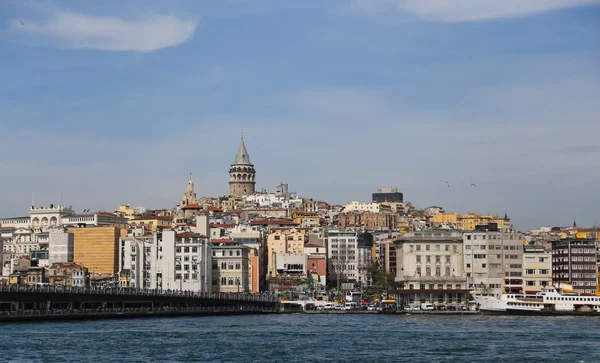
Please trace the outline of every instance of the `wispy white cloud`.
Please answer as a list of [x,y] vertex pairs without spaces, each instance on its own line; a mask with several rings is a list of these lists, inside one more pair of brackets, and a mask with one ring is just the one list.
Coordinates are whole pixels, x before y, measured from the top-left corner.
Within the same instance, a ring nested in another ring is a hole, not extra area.
[[50,18],[42,21],[26,19],[12,19],[11,28],[14,33],[32,36],[36,40],[48,42],[52,46],[76,49],[89,49],[113,51],[151,52],[161,49],[179,45],[191,38],[197,28],[197,20],[183,19],[173,15],[156,15],[143,18],[131,19],[126,19],[118,17],[85,15],[77,12],[59,10],[54,12]]
[[350,0],[353,11],[372,13],[407,12],[428,20],[444,22],[466,22],[525,16],[560,9],[600,4],[600,0],[473,0]]

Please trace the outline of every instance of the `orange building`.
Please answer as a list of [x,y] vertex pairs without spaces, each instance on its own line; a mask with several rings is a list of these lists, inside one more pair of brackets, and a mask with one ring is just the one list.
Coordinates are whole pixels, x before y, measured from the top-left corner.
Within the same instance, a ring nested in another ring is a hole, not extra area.
[[116,227],[88,227],[84,228],[69,228],[68,231],[74,234],[74,262],[82,265],[88,270],[91,275],[95,277],[99,275],[113,275],[119,270],[118,265],[118,247],[121,230]]

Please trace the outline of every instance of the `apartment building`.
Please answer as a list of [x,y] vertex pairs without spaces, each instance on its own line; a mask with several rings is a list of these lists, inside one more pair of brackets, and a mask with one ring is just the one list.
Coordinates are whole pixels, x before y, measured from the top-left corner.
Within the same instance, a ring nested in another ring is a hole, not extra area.
[[525,246],[523,252],[523,278],[524,292],[528,294],[535,294],[540,291],[541,291],[542,287],[550,286],[552,281],[552,253],[541,246]]
[[431,230],[408,233],[394,240],[394,244],[396,248],[396,282],[399,296],[403,304],[408,304],[428,302],[433,303],[455,303],[464,302],[468,298],[467,277],[464,269],[463,254],[463,244],[462,233],[458,231]]
[[509,292],[519,293],[523,291],[523,249],[524,241],[521,233],[511,232],[501,232],[493,224],[489,226],[480,226],[477,231],[463,233],[464,253],[464,268],[467,276],[469,289],[488,291],[492,293]]

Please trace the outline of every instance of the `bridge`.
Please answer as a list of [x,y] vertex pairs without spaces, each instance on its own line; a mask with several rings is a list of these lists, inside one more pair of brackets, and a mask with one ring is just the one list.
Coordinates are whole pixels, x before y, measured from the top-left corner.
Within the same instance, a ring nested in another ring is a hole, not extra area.
[[95,289],[53,286],[38,287],[13,285],[0,286],[0,321],[76,319],[157,316],[184,315],[211,315],[234,314],[269,313],[277,312],[281,304],[276,296],[260,294],[238,294],[212,293],[172,290],[152,290],[113,288]]

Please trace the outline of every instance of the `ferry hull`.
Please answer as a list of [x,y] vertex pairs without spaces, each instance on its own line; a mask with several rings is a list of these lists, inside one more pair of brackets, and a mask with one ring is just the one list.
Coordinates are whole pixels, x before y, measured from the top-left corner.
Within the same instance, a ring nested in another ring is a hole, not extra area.
[[540,316],[600,316],[600,312],[590,311],[556,311],[544,310],[538,311],[530,310],[508,309],[503,311],[497,310],[483,309],[479,309],[480,313],[484,315],[512,315],[529,316],[533,315]]

